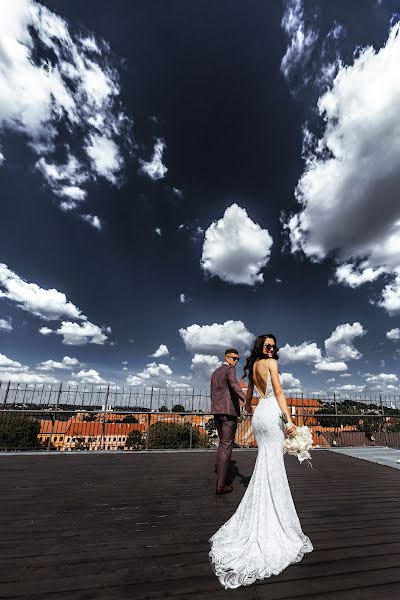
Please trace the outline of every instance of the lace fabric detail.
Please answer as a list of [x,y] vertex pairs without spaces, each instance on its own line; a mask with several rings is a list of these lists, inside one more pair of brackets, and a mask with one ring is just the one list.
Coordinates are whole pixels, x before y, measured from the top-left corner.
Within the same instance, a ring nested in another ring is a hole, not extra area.
[[210,539],[211,548],[209,556],[213,569],[221,584],[226,590],[249,585],[258,579],[264,579],[280,573],[290,564],[299,562],[305,554],[314,550],[311,541],[302,531],[291,493],[285,469],[283,450],[284,428],[279,416],[281,411],[269,382],[265,394],[261,397],[253,416],[253,428],[258,447],[258,453],[253,473],[246,491],[235,513]]

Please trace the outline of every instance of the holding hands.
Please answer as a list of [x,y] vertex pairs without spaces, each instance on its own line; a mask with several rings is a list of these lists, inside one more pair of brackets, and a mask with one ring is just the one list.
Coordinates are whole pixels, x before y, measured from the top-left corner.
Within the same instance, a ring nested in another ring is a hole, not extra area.
[[244,406],[244,410],[245,414],[249,414],[248,415],[252,414],[253,410],[252,409],[251,402],[246,401],[245,405]]

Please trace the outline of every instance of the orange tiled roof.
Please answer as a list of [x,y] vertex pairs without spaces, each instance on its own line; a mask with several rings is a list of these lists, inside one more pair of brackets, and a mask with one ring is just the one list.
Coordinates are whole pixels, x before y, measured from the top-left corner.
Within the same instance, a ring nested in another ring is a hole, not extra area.
[[112,436],[127,436],[133,430],[137,429],[139,430],[144,429],[144,425],[132,423],[107,423],[74,421],[55,421],[53,429],[51,421],[41,421],[40,435],[46,434],[79,436],[92,436],[94,437],[103,435]]

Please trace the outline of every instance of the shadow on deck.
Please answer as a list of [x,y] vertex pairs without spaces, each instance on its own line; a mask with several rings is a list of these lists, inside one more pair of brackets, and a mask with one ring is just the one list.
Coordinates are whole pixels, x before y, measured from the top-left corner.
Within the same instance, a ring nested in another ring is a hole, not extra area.
[[238,590],[225,591],[214,576],[208,561],[208,539],[235,510],[243,494],[256,457],[255,451],[234,451],[234,493],[219,497],[214,496],[214,452],[51,455],[0,456],[1,495],[0,598],[28,598],[46,600],[136,600],[163,598],[196,600],[227,598],[263,599],[362,600],[374,599],[391,600],[400,597],[400,480],[397,470],[328,451],[315,451],[313,455],[314,470],[301,465],[292,457],[285,457],[292,492],[304,531],[312,540],[315,550],[300,563],[290,566],[280,575]]

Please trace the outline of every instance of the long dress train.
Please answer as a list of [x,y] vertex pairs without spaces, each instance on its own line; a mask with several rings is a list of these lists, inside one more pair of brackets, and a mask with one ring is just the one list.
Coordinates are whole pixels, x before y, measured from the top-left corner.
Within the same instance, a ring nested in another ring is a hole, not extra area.
[[253,473],[246,491],[235,513],[210,539],[211,548],[209,555],[214,571],[222,586],[228,589],[252,584],[257,579],[262,579],[281,573],[289,564],[299,562],[305,554],[314,550],[311,541],[302,531],[293,500],[287,478],[283,453],[284,427],[279,417],[281,412],[269,379],[265,395],[260,395],[260,400],[254,412],[252,424],[258,447],[258,453]]

